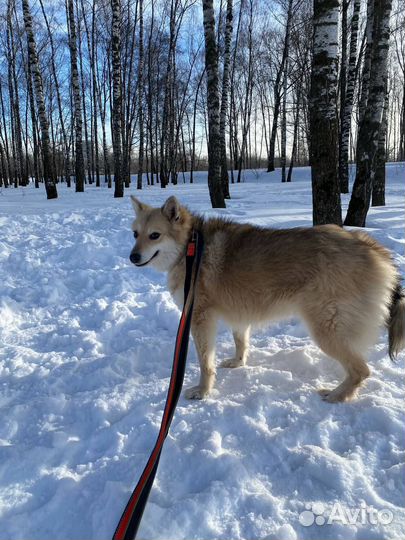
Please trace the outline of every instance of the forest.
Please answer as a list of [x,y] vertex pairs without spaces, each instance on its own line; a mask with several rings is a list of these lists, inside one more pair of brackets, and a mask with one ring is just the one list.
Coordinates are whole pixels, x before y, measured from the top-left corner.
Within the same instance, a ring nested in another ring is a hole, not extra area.
[[64,182],[80,193],[87,184],[107,184],[119,198],[132,182],[138,190],[147,185],[192,182],[195,171],[207,170],[212,207],[224,207],[232,194],[231,184],[241,182],[243,169],[281,169],[280,182],[291,182],[294,167],[311,164],[314,223],[343,223],[340,196],[354,184],[345,224],[364,226],[369,205],[384,205],[385,162],[405,160],[405,12],[396,0],[201,0],[5,0],[0,20],[0,184],[1,188],[25,186],[32,180],[37,188],[44,185],[48,199],[57,197],[58,183]]

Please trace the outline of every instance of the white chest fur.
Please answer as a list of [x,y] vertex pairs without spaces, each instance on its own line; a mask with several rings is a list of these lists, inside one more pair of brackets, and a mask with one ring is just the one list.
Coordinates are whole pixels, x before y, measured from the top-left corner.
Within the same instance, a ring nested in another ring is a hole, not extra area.
[[180,263],[173,268],[168,274],[168,288],[175,302],[179,309],[182,309],[184,301],[184,284],[185,274],[184,263]]

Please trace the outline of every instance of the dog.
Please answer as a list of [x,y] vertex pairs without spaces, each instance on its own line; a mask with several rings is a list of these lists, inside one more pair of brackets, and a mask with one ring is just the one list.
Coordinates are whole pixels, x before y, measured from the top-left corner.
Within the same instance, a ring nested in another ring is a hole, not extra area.
[[182,308],[186,248],[193,230],[201,231],[204,241],[204,248],[195,293],[191,329],[200,364],[200,380],[198,385],[187,390],[185,394],[188,399],[202,399],[209,394],[215,384],[215,342],[217,321],[222,318],[232,329],[236,348],[234,357],[221,363],[222,367],[235,368],[247,363],[250,328],[272,320],[297,315],[303,319],[316,343],[324,353],[340,362],[346,373],[346,378],[336,388],[318,390],[323,400],[333,403],[351,399],[360,385],[370,374],[365,357],[366,350],[376,341],[380,327],[386,324],[389,332],[389,353],[392,359],[405,345],[405,296],[400,284],[400,277],[389,251],[365,233],[348,231],[334,225],[323,225],[310,228],[272,229],[239,223],[220,218],[205,219],[192,213],[174,197],[169,197],[161,208],[153,208],[130,196],[136,215],[132,228],[136,243],[130,254],[130,261],[139,268],[149,266],[168,274],[168,287],[177,305]]

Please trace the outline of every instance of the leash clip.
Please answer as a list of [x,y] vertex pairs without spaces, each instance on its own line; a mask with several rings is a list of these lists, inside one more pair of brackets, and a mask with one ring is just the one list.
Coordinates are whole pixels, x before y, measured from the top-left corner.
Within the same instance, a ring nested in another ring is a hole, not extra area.
[[196,248],[197,235],[195,231],[193,229],[192,233],[191,238],[188,244],[187,249],[187,256],[189,257],[193,257],[195,256]]

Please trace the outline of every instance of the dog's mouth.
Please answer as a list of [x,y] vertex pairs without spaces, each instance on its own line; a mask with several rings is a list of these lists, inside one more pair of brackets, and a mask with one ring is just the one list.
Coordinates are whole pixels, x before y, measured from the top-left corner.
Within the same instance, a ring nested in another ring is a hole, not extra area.
[[139,264],[134,264],[138,267],[142,267],[146,265],[150,262],[159,254],[159,250],[157,250],[153,256],[147,261],[143,263]]

